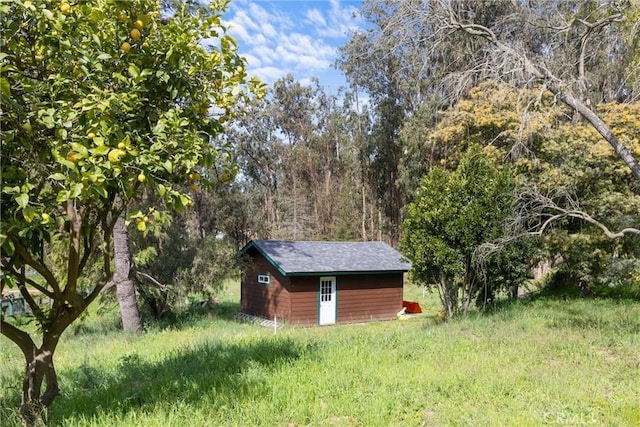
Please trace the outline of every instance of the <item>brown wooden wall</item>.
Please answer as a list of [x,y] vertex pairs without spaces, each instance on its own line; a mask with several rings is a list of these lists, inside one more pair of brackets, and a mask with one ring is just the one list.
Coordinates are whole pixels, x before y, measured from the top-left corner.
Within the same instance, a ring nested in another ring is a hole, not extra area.
[[341,276],[337,277],[338,301],[338,323],[366,322],[366,321],[395,319],[398,312],[402,309],[403,289],[403,273],[390,274],[349,276]]
[[[388,320],[396,318],[396,313],[402,309],[403,287],[403,276],[400,272],[395,274],[372,274],[336,276],[337,300],[337,323],[345,323],[364,322],[378,320]],[[318,323],[318,304],[319,276],[312,276],[308,277],[291,277],[290,292],[291,314],[289,322],[295,324],[309,325]]]
[[291,310],[290,323],[302,325],[318,325],[318,315],[319,303],[318,299],[319,295],[319,276],[310,276],[308,277],[292,277],[290,286],[291,294]]
[[[246,269],[242,279],[241,292],[241,312],[269,319],[277,318],[290,324],[307,325],[318,325],[318,310],[319,276],[302,276],[284,277],[259,252],[251,253],[253,261]],[[402,307],[403,289],[403,273],[388,274],[336,275],[337,299],[337,323],[351,323],[394,319]],[[269,273],[271,282],[269,286],[259,285],[257,281],[257,274]]]
[[[271,265],[266,259],[259,254],[253,256],[253,262],[245,269],[241,285],[241,312],[250,314],[272,320],[276,315],[279,320],[289,321],[290,315],[290,295],[287,289],[289,283],[289,279],[281,275],[276,268]],[[257,274],[269,273],[271,277],[269,286],[259,285],[257,281]]]

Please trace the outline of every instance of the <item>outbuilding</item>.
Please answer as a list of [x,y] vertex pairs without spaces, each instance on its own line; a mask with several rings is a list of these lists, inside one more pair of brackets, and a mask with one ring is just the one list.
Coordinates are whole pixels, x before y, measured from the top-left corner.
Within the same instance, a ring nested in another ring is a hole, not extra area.
[[247,259],[241,283],[241,309],[242,313],[269,319],[276,318],[289,324],[312,325],[324,325],[394,319],[403,306],[403,286],[404,274],[410,269],[410,265],[399,252],[384,242],[281,241],[277,240],[252,240],[239,253]]

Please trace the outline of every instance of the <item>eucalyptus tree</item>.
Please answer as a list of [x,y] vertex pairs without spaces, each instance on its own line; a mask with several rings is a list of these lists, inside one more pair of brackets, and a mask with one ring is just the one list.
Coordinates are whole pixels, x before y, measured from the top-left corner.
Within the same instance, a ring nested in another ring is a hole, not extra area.
[[[28,304],[41,336],[36,338],[1,314],[0,333],[18,346],[26,358],[20,414],[26,424],[40,423],[42,410],[53,402],[59,391],[53,356],[64,331],[85,311],[112,277],[112,233],[118,217],[145,191],[156,194],[162,203],[150,211],[130,213],[129,218],[141,233],[150,229],[165,209],[183,210],[192,200],[182,188],[189,173],[215,163],[218,151],[212,141],[225,130],[219,117],[206,114],[212,106],[226,115],[232,114],[253,91],[260,91],[257,82],[248,84],[243,61],[234,51],[235,42],[218,23],[227,1],[213,2],[210,16],[192,16],[179,10],[174,17],[160,21],[161,13],[155,1],[112,2],[99,0],[75,3],[51,1],[3,3],[0,8],[3,18],[0,88],[3,111],[0,124],[2,143],[2,270],[1,291],[15,286]],[[201,46],[202,39],[218,40],[218,48],[208,51]],[[69,251],[63,256],[52,256],[51,247],[65,245]],[[94,264],[103,267],[97,278],[90,275]]]
[[391,26],[398,16],[402,16],[406,7],[405,2],[387,1],[364,1],[361,12],[369,24],[368,29],[355,32],[345,46],[341,48],[337,64],[344,73],[352,91],[366,93],[372,118],[370,126],[360,148],[364,158],[368,159],[366,173],[369,184],[374,191],[378,209],[383,213],[387,238],[393,243],[397,243],[402,207],[410,196],[405,193],[401,180],[401,163],[406,151],[400,133],[403,123],[417,112],[423,104],[440,105],[439,95],[434,91],[437,68],[426,56],[425,35],[430,33],[430,24],[425,21],[426,26],[417,21],[401,23]]
[[[517,87],[541,87],[552,92],[557,99],[595,128],[614,149],[636,178],[640,180],[640,168],[637,159],[626,143],[615,135],[612,128],[596,112],[592,105],[603,102],[628,102],[637,98],[640,84],[638,66],[638,3],[629,1],[604,2],[594,1],[566,1],[546,0],[526,2],[488,2],[436,0],[427,2],[410,0],[403,2],[383,29],[389,39],[386,43],[396,49],[406,45],[407,39],[413,37],[423,40],[426,47],[424,55],[425,77],[429,76],[430,67],[443,57],[451,61],[442,69],[447,73],[440,87],[442,94],[454,100],[458,99],[479,81],[489,78],[498,78]],[[429,28],[426,34],[411,31],[417,26]],[[383,1],[371,0],[375,3],[387,4]],[[455,50],[456,56],[449,54]]]
[[339,103],[336,95],[327,95],[316,79],[306,86],[289,76],[275,82],[269,96],[265,99],[253,104],[247,115],[236,119],[230,139],[236,144],[238,157],[242,172],[238,178],[244,185],[261,193],[262,205],[265,220],[268,226],[265,233],[282,238],[331,238],[338,235],[345,236],[360,235],[357,229],[359,205],[352,200],[359,200],[359,187],[358,153],[354,148],[355,119],[346,106]]

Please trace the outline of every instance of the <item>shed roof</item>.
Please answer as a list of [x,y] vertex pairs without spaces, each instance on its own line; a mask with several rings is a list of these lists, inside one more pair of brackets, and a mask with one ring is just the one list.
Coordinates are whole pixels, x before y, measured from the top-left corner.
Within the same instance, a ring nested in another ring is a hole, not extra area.
[[403,255],[384,242],[344,242],[322,241],[292,241],[270,240],[252,240],[239,253],[244,254],[253,247],[259,252],[275,267],[284,275],[344,274],[394,272],[407,272],[412,265],[404,260]]

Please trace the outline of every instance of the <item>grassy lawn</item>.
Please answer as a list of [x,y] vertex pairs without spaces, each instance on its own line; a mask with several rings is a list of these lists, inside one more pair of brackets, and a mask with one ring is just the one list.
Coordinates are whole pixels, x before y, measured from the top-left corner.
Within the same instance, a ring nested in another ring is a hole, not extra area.
[[[258,326],[238,323],[230,319],[239,301],[237,285],[224,294],[222,307],[202,317],[187,319],[175,327],[149,330],[142,337],[123,337],[116,331],[106,332],[90,316],[85,326],[66,336],[58,349],[56,361],[62,392],[48,413],[49,423],[56,426],[328,426],[435,426],[458,425],[491,426],[589,425],[640,426],[640,302],[551,298],[524,299],[484,316],[472,315],[463,320],[440,324],[433,318],[438,305],[433,296],[423,297],[419,290],[408,288],[404,298],[419,301],[428,314],[411,320],[316,328],[284,327],[275,336],[272,330]],[[7,427],[18,423],[11,408],[17,407],[23,360],[14,344],[0,336],[0,425]]]

